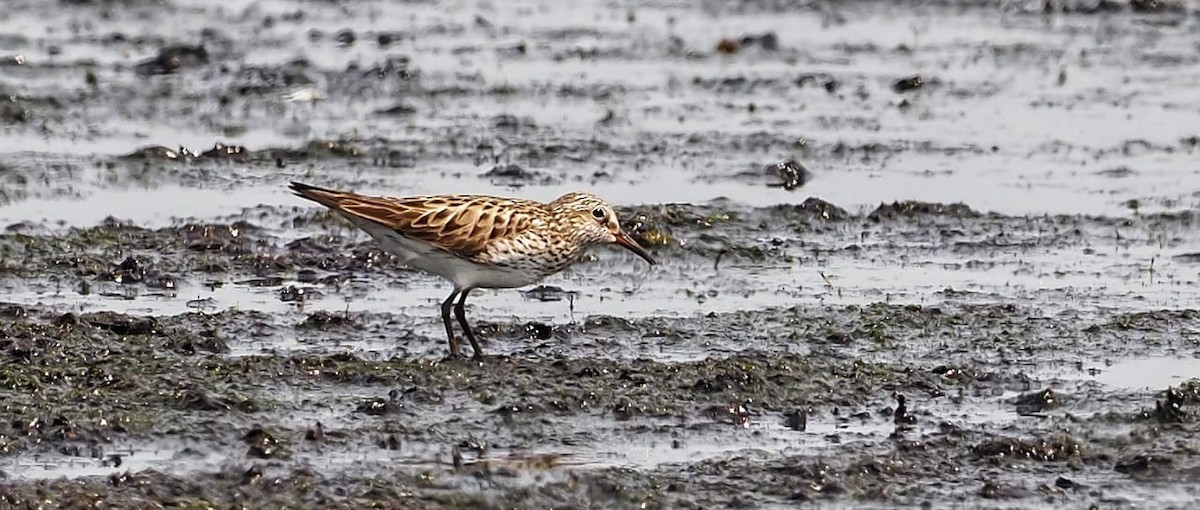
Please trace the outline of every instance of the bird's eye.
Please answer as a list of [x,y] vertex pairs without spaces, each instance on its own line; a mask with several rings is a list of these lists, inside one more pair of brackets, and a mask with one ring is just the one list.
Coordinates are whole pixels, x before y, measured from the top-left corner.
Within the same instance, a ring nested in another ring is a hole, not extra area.
[[598,207],[593,209],[591,214],[595,219],[600,220],[604,220],[606,216],[606,210],[602,207]]

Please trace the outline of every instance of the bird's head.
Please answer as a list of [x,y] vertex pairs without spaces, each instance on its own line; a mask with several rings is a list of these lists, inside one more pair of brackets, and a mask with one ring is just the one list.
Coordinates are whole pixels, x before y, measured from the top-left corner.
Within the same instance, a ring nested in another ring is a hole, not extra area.
[[657,264],[652,256],[622,229],[615,213],[610,205],[602,199],[594,195],[586,193],[567,193],[549,204],[564,225],[571,229],[580,243],[589,245],[610,243],[619,245],[633,252],[652,265]]

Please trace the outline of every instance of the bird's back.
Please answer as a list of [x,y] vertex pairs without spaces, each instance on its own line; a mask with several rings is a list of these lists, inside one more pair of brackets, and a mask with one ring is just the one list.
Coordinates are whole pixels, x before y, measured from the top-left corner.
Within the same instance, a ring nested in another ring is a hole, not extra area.
[[370,196],[293,183],[292,188],[298,195],[320,203],[355,220],[374,223],[416,240],[425,242],[465,258],[473,258],[485,252],[490,243],[518,235],[539,221],[546,221],[550,215],[546,205],[536,201],[485,195],[436,195],[401,197]]

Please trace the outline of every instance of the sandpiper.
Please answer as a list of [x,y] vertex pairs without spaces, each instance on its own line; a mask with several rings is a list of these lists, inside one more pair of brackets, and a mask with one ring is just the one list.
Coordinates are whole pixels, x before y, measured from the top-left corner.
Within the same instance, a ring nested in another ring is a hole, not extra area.
[[514,288],[533,284],[562,270],[580,258],[590,246],[612,243],[629,249],[652,265],[656,263],[652,256],[622,229],[611,206],[600,198],[588,193],[568,193],[549,203],[485,195],[439,195],[400,197],[368,196],[292,182],[290,188],[296,195],[319,203],[342,215],[377,240],[385,250],[397,256],[407,265],[444,278],[453,284],[453,291],[440,307],[452,358],[460,355],[459,343],[454,334],[450,317],[452,310],[477,359],[482,356],[482,351],[465,317],[464,303],[469,293],[476,288]]

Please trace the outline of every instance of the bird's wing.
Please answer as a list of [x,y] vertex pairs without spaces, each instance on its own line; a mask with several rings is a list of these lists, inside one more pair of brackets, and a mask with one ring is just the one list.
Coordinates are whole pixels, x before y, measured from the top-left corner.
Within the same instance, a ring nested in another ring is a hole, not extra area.
[[420,241],[465,258],[476,259],[493,242],[514,238],[533,224],[536,215],[544,209],[544,205],[536,202],[480,195],[451,195],[421,196],[400,198],[367,196],[349,192],[326,189],[293,182],[291,188],[297,195],[314,201],[350,216],[372,222],[391,229],[408,238]]

